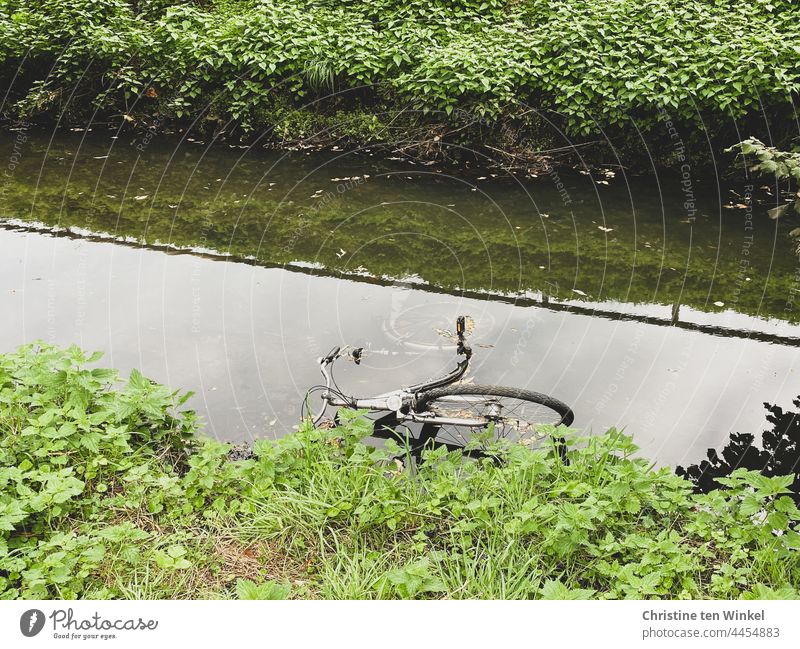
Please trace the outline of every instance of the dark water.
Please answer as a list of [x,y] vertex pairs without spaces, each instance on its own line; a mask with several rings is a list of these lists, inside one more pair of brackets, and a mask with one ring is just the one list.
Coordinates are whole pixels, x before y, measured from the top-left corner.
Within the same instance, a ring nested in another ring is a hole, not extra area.
[[794,297],[798,287],[797,263],[788,234],[793,224],[770,221],[761,208],[707,180],[692,178],[689,193],[678,178],[634,180],[618,169],[614,175],[550,174],[521,181],[477,170],[449,176],[432,166],[382,158],[367,152],[282,154],[156,138],[134,142],[92,134],[26,135],[24,143],[5,133],[7,168],[0,185],[0,273],[0,344],[7,349],[37,338],[104,350],[106,363],[124,370],[137,366],[154,379],[198,392],[193,404],[204,414],[211,434],[230,441],[283,433],[296,423],[303,393],[319,379],[314,359],[335,344],[369,345],[375,352],[363,365],[339,368],[340,385],[354,393],[369,393],[416,381],[451,366],[454,352],[442,334],[461,312],[474,317],[475,381],[521,386],[550,393],[574,406],[578,428],[595,431],[624,426],[647,455],[670,464],[694,462],[734,430],[762,430],[765,402],[789,404],[798,391],[800,323]]

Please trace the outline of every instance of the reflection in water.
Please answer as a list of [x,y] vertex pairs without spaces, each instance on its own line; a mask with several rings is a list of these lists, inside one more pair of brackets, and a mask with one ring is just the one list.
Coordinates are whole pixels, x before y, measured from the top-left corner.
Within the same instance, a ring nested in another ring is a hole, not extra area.
[[721,488],[715,479],[719,477],[727,477],[736,469],[756,470],[769,477],[795,474],[795,479],[790,488],[796,501],[800,505],[800,396],[793,400],[795,411],[785,411],[777,405],[766,403],[764,405],[768,412],[767,419],[772,425],[772,429],[762,432],[761,448],[754,445],[754,435],[747,433],[731,433],[729,442],[719,454],[715,449],[708,449],[708,459],[687,467],[678,467],[676,472],[695,483],[697,491],[706,492]]
[[401,279],[447,290],[517,297],[539,296],[546,301],[604,304],[660,306],[666,320],[682,320],[689,309],[723,318],[742,314],[798,323],[800,310],[786,307],[794,286],[796,259],[788,235],[791,225],[730,204],[714,183],[698,182],[697,212],[688,219],[680,185],[668,179],[632,179],[620,175],[611,182],[587,175],[563,175],[568,202],[548,178],[526,179],[476,174],[459,177],[409,162],[376,159],[366,150],[332,154],[294,152],[290,155],[224,146],[209,148],[185,141],[156,139],[143,150],[124,140],[61,133],[51,140],[31,134],[28,150],[11,177],[3,179],[0,220],[14,219],[93,232],[104,232],[136,242],[206,250],[275,267],[298,263],[348,276]]

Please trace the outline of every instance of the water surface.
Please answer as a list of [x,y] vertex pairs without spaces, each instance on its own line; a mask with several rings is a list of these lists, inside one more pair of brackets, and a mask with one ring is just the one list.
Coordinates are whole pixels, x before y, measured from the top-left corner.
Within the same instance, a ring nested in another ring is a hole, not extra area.
[[335,344],[367,345],[376,352],[362,365],[339,368],[340,384],[355,393],[388,389],[435,374],[452,365],[453,351],[443,334],[460,312],[475,318],[473,378],[478,382],[514,385],[550,393],[574,406],[578,428],[597,431],[623,425],[650,456],[671,464],[696,460],[708,446],[720,444],[731,430],[761,430],[764,418],[761,402],[788,403],[798,392],[797,263],[787,233],[792,225],[768,220],[759,207],[705,179],[692,179],[692,204],[678,179],[632,179],[624,173],[547,175],[519,180],[478,170],[449,175],[433,166],[380,158],[368,151],[286,154],[155,138],[148,142],[111,139],[108,134],[62,133],[51,138],[31,133],[2,183],[0,249],[2,280],[0,339],[5,349],[37,338],[107,351],[105,362],[125,370],[137,366],[157,380],[198,392],[193,404],[204,414],[212,434],[231,441],[284,433],[296,423],[301,397],[318,379],[314,358]]

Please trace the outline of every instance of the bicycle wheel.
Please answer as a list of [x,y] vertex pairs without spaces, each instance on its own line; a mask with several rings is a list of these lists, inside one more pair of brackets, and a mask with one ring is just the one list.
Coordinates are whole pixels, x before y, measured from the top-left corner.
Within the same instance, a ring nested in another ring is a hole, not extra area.
[[543,425],[571,425],[575,417],[569,406],[551,396],[527,390],[488,385],[475,385],[464,384],[441,387],[419,394],[417,398],[416,411],[427,412],[439,417],[477,421],[480,425],[445,424],[440,426],[436,436],[437,440],[446,444],[464,446],[484,429],[493,430],[492,440],[502,438],[532,446],[537,445],[547,437],[541,429]]

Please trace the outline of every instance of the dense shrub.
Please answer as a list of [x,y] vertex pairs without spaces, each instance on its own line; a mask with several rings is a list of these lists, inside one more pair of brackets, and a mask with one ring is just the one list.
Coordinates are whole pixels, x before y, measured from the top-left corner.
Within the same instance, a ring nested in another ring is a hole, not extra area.
[[338,429],[302,429],[277,441],[259,440],[252,459],[228,460],[229,446],[207,439],[186,440],[196,424],[192,413],[174,411],[181,398],[135,373],[123,389],[113,390],[116,373],[84,366],[98,357],[40,345],[0,357],[0,595],[5,598],[86,597],[367,597],[601,598],[684,597],[797,597],[800,537],[794,529],[800,514],[786,490],[792,479],[737,470],[725,482],[728,490],[692,496],[690,483],[664,469],[653,471],[645,460],[631,458],[636,446],[617,431],[572,444],[568,466],[552,449],[496,448],[500,461],[466,459],[461,453],[432,448],[416,467],[395,444],[382,449],[360,443],[372,426],[357,414],[346,416]]
[[299,105],[338,92],[338,101],[385,102],[398,108],[406,106],[464,123],[466,113],[491,123],[532,106],[576,136],[636,121],[641,128],[656,126],[659,107],[681,121],[706,119],[705,126],[759,111],[785,108],[800,87],[800,8],[789,0],[648,0],[644,3],[619,0],[436,1],[432,0],[361,2],[243,0],[212,3],[126,2],[122,0],[7,0],[0,8],[0,58],[8,84],[14,80],[20,110],[34,112],[92,100],[99,106],[128,114],[158,110],[182,118],[201,115],[235,119],[247,127],[272,126],[275,98],[287,98]]

